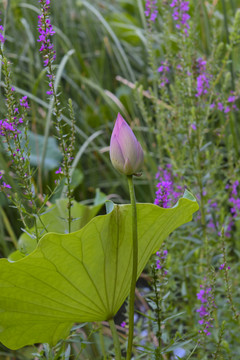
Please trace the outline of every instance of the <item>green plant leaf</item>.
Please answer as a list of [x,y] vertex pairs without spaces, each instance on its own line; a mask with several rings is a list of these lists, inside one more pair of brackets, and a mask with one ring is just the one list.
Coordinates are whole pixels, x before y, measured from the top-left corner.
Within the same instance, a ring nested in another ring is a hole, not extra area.
[[[40,215],[40,219],[37,219],[37,226],[40,237],[44,235],[48,232],[53,232],[61,234],[65,234],[68,233],[68,212],[67,208],[68,200],[66,199],[58,199],[55,204],[49,207],[45,212]],[[71,232],[79,230],[84,226],[95,216],[96,216],[106,200],[106,196],[101,192],[101,197],[95,205],[96,198],[94,201],[94,205],[90,206],[84,205],[75,201],[72,202],[71,215],[73,219],[71,226]],[[22,254],[28,255],[36,248],[37,244],[36,238],[30,234],[34,234],[35,229],[33,227],[28,233],[24,232],[20,237],[18,243],[18,248]],[[99,195],[99,191],[96,191],[96,197],[98,200]]]
[[[0,259],[0,341],[11,349],[15,349],[38,342],[46,342],[52,345],[56,343],[59,339],[67,336],[72,325],[76,322],[101,321],[112,318],[116,313],[128,295],[130,290],[132,263],[131,219],[131,205],[114,205],[113,210],[106,215],[95,217],[80,230],[74,233],[66,234],[47,233],[40,241],[35,251],[23,259],[12,263],[5,259]],[[164,209],[152,204],[137,204],[139,252],[138,277],[142,272],[151,255],[159,248],[165,238],[176,228],[192,219],[192,214],[198,209],[198,205],[192,195],[187,192],[179,201],[177,205],[169,209]]]

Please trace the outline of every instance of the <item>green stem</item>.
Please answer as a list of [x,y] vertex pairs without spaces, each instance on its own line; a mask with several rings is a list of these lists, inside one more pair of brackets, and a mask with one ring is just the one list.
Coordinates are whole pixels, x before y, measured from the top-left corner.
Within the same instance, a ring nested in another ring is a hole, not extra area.
[[103,360],[107,360],[107,356],[105,348],[104,338],[103,333],[103,327],[101,322],[100,321],[99,337],[101,350],[103,358]]
[[133,247],[132,268],[132,277],[130,293],[129,304],[129,327],[128,342],[127,355],[126,360],[130,360],[131,358],[133,340],[134,326],[134,307],[135,293],[135,289],[137,278],[138,255],[138,248],[137,225],[137,216],[136,201],[134,188],[132,174],[131,176],[127,176],[131,203],[132,209],[132,243]]
[[114,321],[115,320],[111,319],[109,320],[108,320],[112,334],[114,346],[115,352],[115,359],[117,360],[121,360],[121,352],[119,339],[115,325]]

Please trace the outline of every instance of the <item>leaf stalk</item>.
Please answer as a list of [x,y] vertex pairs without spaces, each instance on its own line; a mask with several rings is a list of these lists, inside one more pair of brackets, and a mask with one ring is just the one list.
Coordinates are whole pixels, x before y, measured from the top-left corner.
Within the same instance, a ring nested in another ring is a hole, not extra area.
[[129,302],[129,325],[128,342],[127,355],[126,360],[130,360],[131,359],[133,339],[134,329],[134,310],[135,290],[137,278],[138,255],[138,247],[137,224],[137,217],[136,200],[132,174],[131,176],[127,176],[128,180],[129,191],[132,209],[132,243],[133,247],[132,268],[132,277],[130,293]]
[[108,320],[112,334],[114,346],[115,354],[115,359],[117,360],[121,360],[121,354],[120,343],[116,328],[115,324],[113,319],[109,319],[111,320]]

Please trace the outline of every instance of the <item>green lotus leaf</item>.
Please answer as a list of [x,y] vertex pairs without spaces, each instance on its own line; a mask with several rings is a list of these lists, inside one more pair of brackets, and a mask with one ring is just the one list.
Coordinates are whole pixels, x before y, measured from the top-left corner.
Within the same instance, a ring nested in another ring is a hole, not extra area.
[[[131,205],[114,205],[112,211],[105,215],[95,217],[80,230],[69,234],[48,233],[42,237],[36,249],[28,256],[16,262],[10,262],[6,259],[0,259],[0,341],[10,349],[17,349],[26,345],[42,342],[46,342],[51,345],[55,344],[58,340],[67,336],[73,323],[108,320],[114,316],[128,295],[130,290],[132,266],[131,209]],[[137,204],[139,253],[138,277],[142,272],[150,257],[161,245],[164,239],[176,228],[192,219],[192,215],[198,208],[198,204],[190,193],[186,193],[173,208],[164,209],[152,204]]]
[[[68,201],[67,199],[58,199],[55,204],[48,208],[45,212],[40,215],[40,219],[37,219],[37,226],[40,237],[41,237],[48,232],[53,232],[61,234],[65,234],[68,233],[68,211],[67,207]],[[71,213],[73,220],[71,224],[71,232],[79,230],[89,222],[99,211],[106,200],[106,196],[98,191],[97,194],[97,199],[99,198],[98,202],[92,206],[84,205],[75,201],[72,202]],[[37,242],[35,237],[30,235],[35,233],[35,229],[33,228],[27,232],[22,233],[19,239],[18,244],[18,248],[20,252],[26,255],[30,254],[37,246]]]

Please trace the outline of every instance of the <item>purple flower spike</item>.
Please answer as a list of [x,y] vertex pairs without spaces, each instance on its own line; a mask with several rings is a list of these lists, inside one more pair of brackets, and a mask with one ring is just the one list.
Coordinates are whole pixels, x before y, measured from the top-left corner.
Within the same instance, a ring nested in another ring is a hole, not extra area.
[[155,0],[145,0],[145,14],[147,18],[149,18],[150,21],[155,22],[156,19],[158,14],[157,5],[156,6],[157,1]]
[[4,43],[5,41],[5,39],[3,35],[4,29],[2,25],[0,25],[0,43]]
[[174,20],[176,23],[176,25],[175,25],[178,30],[183,30],[183,36],[189,36],[188,31],[190,27],[188,23],[189,18],[190,20],[190,15],[188,14],[189,8],[189,1],[179,0],[172,0],[172,3],[171,1],[170,6],[173,10],[172,16]]
[[112,134],[110,144],[110,158],[113,165],[119,172],[128,175],[132,175],[138,173],[141,169],[143,165],[143,157],[144,159],[143,151],[141,146],[137,140],[133,132],[129,126],[120,114],[118,114]]
[[208,329],[213,327],[213,319],[212,315],[214,308],[216,308],[212,287],[209,287],[205,282],[204,285],[200,285],[200,290],[198,294],[197,292],[197,297],[200,302],[201,302],[201,306],[195,311],[199,314],[200,320],[198,320],[198,322],[202,327],[202,329],[198,332],[204,334],[205,334],[210,337],[211,333]]

